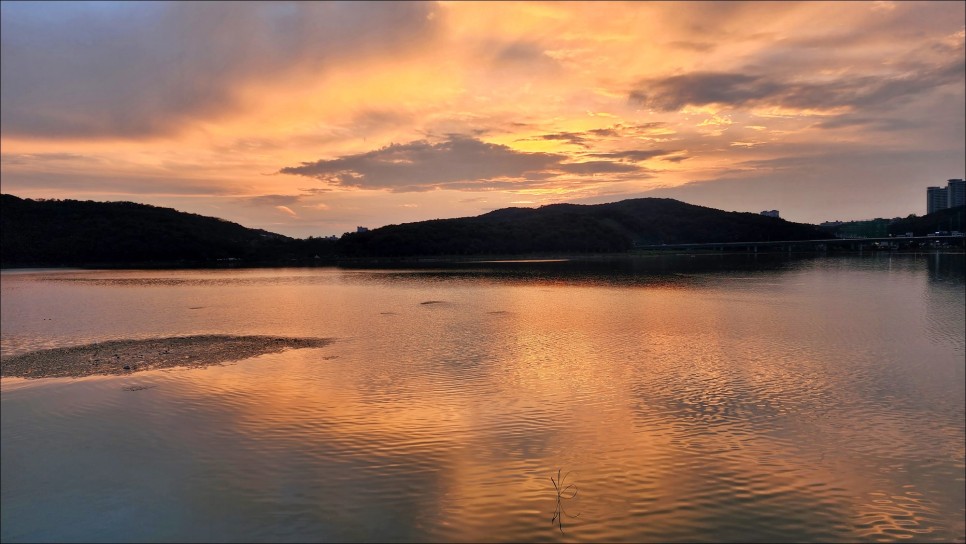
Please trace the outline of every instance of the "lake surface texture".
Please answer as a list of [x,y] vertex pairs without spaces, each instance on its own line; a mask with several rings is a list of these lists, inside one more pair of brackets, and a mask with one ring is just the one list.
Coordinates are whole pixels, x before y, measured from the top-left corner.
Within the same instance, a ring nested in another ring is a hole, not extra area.
[[325,268],[129,271],[7,271],[2,274],[2,356],[103,341],[209,334],[333,338],[331,345],[264,354],[220,366],[160,370],[84,378],[2,379],[2,541],[964,541],[964,524],[964,337],[966,294],[963,254],[880,255],[794,259],[759,256],[646,257],[619,261],[483,263],[385,270]]

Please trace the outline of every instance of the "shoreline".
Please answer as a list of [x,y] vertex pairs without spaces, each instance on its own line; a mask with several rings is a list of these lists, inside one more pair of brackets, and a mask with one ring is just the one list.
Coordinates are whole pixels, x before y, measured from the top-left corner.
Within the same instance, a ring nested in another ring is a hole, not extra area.
[[0,378],[14,377],[31,379],[59,377],[77,378],[98,375],[124,375],[142,371],[181,367],[200,368],[232,362],[270,353],[276,353],[291,349],[318,348],[330,345],[334,339],[324,338],[300,337],[209,335],[153,338],[141,340],[114,340],[69,347],[46,349],[13,356],[0,358]]
[[943,248],[923,248],[844,250],[764,250],[757,252],[740,250],[696,249],[669,248],[665,249],[636,249],[625,252],[599,253],[553,253],[421,256],[417,257],[366,257],[346,258],[308,263],[304,262],[284,262],[239,261],[228,264],[203,262],[189,263],[97,263],[66,265],[26,265],[0,266],[0,271],[93,270],[214,270],[280,268],[327,268],[331,267],[352,269],[362,267],[382,268],[416,264],[475,264],[546,261],[595,261],[612,259],[686,255],[691,256],[739,255],[818,256],[834,256],[903,255],[966,254],[966,250],[959,247]]

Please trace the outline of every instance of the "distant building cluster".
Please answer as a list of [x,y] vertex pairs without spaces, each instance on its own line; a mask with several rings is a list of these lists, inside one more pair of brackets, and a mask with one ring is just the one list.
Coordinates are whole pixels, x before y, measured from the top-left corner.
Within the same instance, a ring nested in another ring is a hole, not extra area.
[[946,187],[941,187],[935,186],[927,188],[927,215],[943,209],[966,205],[966,180],[962,179],[948,179]]
[[760,212],[760,215],[770,217],[779,218],[779,211],[777,210],[766,210]]
[[359,233],[364,233],[369,231],[369,228],[361,226],[357,226],[357,228],[356,232]]

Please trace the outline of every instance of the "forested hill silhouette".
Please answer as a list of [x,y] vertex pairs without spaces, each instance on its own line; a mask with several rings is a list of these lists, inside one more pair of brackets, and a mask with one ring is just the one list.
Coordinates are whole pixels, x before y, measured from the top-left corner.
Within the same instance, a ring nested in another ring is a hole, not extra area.
[[101,202],[66,200],[31,200],[0,194],[0,263],[4,266],[70,266],[156,264],[201,264],[236,258],[246,263],[332,260],[338,258],[356,258],[609,252],[623,252],[638,244],[687,243],[815,239],[829,236],[817,227],[749,213],[726,212],[667,199],[644,198],[599,205],[556,204],[537,208],[505,208],[474,217],[425,221],[382,227],[366,232],[345,234],[338,241],[318,238],[299,240],[262,230],[252,229],[224,220],[159,207],[128,202]]
[[963,232],[966,228],[966,206],[958,206],[956,207],[943,209],[921,217],[911,216],[892,223],[888,225],[888,233],[892,235],[899,235],[911,232],[916,236],[924,236],[939,231],[958,231]]
[[349,257],[440,255],[508,254],[552,252],[615,252],[626,251],[637,245],[745,241],[799,240],[827,238],[828,234],[817,227],[751,213],[728,212],[684,203],[672,199],[643,198],[598,205],[557,204],[535,208],[512,208],[500,209],[477,217],[435,220],[388,226],[366,232],[347,234],[340,239],[340,253]]
[[305,242],[262,230],[250,229],[229,221],[158,207],[128,202],[102,202],[67,200],[32,200],[4,194],[0,196],[0,262],[4,267],[19,266],[62,266],[148,264],[190,264],[229,259],[261,260],[288,258]]

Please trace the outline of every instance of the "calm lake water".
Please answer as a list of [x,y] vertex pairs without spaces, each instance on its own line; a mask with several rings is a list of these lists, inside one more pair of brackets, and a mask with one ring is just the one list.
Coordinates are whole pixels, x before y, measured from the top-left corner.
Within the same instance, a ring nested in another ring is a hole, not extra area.
[[[963,254],[881,255],[794,259],[759,256],[681,256],[586,262],[484,263],[387,270],[323,268],[138,271],[12,271],[1,274],[3,356],[97,341],[215,333],[329,337],[337,340],[326,348],[285,351],[209,368],[155,371],[112,377],[2,381],[2,493],[2,541],[962,541],[966,538],[964,441],[966,289]],[[559,499],[551,479],[560,470],[570,490]],[[560,506],[562,526],[552,519]]]

